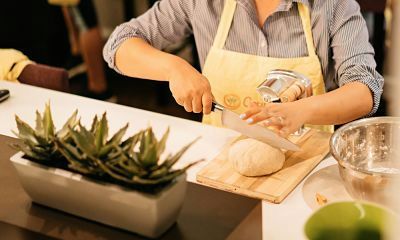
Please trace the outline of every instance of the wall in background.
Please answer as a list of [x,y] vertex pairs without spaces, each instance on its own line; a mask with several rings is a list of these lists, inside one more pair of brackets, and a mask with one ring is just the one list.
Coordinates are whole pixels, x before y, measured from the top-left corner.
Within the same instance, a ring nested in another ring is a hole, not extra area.
[[387,69],[385,77],[385,82],[387,94],[386,95],[389,103],[388,110],[391,115],[400,116],[400,69],[399,65],[400,61],[400,0],[392,0],[392,17],[391,36],[389,42],[390,43],[388,53],[388,62]]
[[[93,0],[97,11],[99,23],[101,28],[103,37],[106,39],[111,33],[115,27],[125,21],[124,16],[124,0]],[[133,2],[133,11],[136,16],[141,14],[147,10],[149,6],[147,1],[139,0],[140,1],[134,0],[129,0]]]
[[98,19],[102,32],[103,37],[105,38],[109,36],[114,28],[119,24],[123,22],[124,18],[123,13],[124,13],[123,6],[123,1],[121,0],[111,0],[113,1],[105,0],[94,0],[94,2],[98,17]]

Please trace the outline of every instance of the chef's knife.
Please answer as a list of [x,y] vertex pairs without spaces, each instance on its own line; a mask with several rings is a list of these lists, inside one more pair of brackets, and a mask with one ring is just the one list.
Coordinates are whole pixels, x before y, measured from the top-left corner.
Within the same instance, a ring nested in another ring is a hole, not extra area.
[[241,119],[240,119],[239,115],[227,109],[223,106],[217,103],[213,102],[212,107],[212,112],[217,110],[222,112],[221,120],[223,125],[240,133],[250,138],[252,138],[268,144],[274,147],[288,150],[293,151],[299,151],[302,149],[292,142],[280,136],[273,131],[258,124],[250,125]]

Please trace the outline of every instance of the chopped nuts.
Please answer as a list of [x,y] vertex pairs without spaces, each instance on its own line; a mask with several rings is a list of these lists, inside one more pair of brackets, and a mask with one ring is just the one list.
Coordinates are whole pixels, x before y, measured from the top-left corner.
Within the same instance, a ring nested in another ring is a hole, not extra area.
[[328,201],[326,197],[318,193],[316,193],[316,199],[317,203],[321,206],[327,203]]

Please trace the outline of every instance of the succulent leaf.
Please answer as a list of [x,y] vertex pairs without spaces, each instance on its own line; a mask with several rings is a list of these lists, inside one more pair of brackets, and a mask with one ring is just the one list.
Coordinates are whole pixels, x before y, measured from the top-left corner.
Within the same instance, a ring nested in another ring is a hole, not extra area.
[[166,131],[162,137],[159,143],[158,142],[157,158],[161,158],[160,157],[165,150],[166,144],[166,142],[168,138],[170,130],[169,126]]
[[164,183],[172,180],[186,172],[189,168],[197,164],[202,161],[204,160],[202,159],[189,164],[183,168],[181,169],[170,171],[166,173],[168,174],[163,174],[156,178],[153,176],[154,178],[145,179],[141,178],[135,176],[133,180],[137,182],[141,182],[141,184],[154,185]]
[[35,130],[37,134],[37,135],[42,136],[44,136],[44,128],[42,120],[42,117],[40,113],[38,112],[40,111],[36,111],[36,125]]
[[98,124],[98,118],[96,114],[92,122],[90,132],[95,132],[96,128]]
[[78,124],[79,128],[79,130],[69,129],[72,137],[77,145],[82,151],[88,155],[92,156],[96,154],[96,150],[94,138],[93,134],[80,124]]
[[61,130],[57,132],[57,137],[61,138],[61,139],[66,137],[67,136],[69,132],[69,128],[75,128],[75,127],[79,122],[79,120],[77,118],[78,110],[75,110],[68,120],[67,121],[63,126]]
[[122,142],[121,146],[122,150],[128,154],[132,159],[135,154],[136,156],[136,152],[134,150],[138,142],[140,142],[140,140],[145,132],[141,131],[136,134],[130,137],[124,141]]
[[45,139],[43,135],[40,135],[35,132],[34,135],[35,138],[37,142],[37,145],[44,146],[51,146],[52,144],[52,140],[50,141]]
[[105,166],[106,168],[107,166],[110,170],[111,171],[116,173],[117,174],[123,175],[126,178],[130,178],[132,175],[132,173],[128,171],[127,171],[124,169],[111,164],[106,163]]
[[63,141],[63,140],[59,140],[56,142],[60,148],[61,149],[68,151],[69,155],[70,155],[75,159],[79,161],[83,161],[85,160],[83,154],[80,153],[79,150],[70,144]]
[[40,160],[45,161],[46,159],[47,161],[46,156],[42,156],[42,155],[31,150],[31,148],[30,148],[25,145],[23,145],[13,144],[12,147],[20,151],[24,152],[24,154],[25,154],[31,158]]
[[134,176],[132,179],[132,180],[135,184],[146,185],[158,185],[160,184],[169,182],[176,178],[184,173],[185,172],[181,170],[177,170],[179,171],[170,172],[166,175],[160,178],[154,179],[152,179],[142,178],[138,176]]
[[119,144],[121,140],[125,134],[128,128],[129,124],[127,124],[123,127],[116,133],[114,135],[107,143],[107,145],[110,144]]
[[163,167],[157,169],[151,172],[151,174],[147,177],[150,179],[155,179],[160,178],[166,175],[167,173],[168,175],[169,169],[167,167],[163,166]]
[[130,183],[130,181],[126,178],[116,173],[115,173],[108,167],[99,160],[100,159],[94,158],[89,156],[90,160],[94,161],[97,165],[102,170],[112,177],[117,180],[119,180],[126,183]]
[[[108,155],[112,153],[111,152],[119,143],[120,145],[121,140],[125,134],[128,127],[128,124],[127,124],[116,133],[114,135],[99,151],[98,154],[99,158],[103,159],[104,158]],[[109,158],[113,158],[114,157],[108,156]],[[117,154],[119,154],[118,152]],[[115,152],[114,153],[115,155]]]
[[167,167],[167,168],[171,168],[182,156],[193,144],[199,140],[199,138],[197,138],[182,148],[181,150],[171,157],[164,162],[163,165]]
[[25,140],[25,139],[36,144],[37,144],[37,141],[35,137],[34,136],[34,129],[31,128],[28,124],[23,121],[17,116],[15,116],[18,132],[17,136],[22,139]]
[[65,144],[59,141],[56,143],[59,147],[59,150],[69,163],[68,167],[69,166],[72,169],[80,173],[85,174],[90,174],[93,170],[87,165],[82,164],[82,161],[79,161],[82,159],[77,158],[73,152],[75,151],[69,151],[72,149],[70,149],[64,145]]
[[103,147],[107,140],[108,134],[108,124],[106,116],[106,113],[104,113],[102,117],[95,130],[94,134],[95,140],[96,152],[100,152],[101,148]]
[[157,145],[153,143],[153,144],[147,146],[144,150],[144,152],[141,152],[137,155],[139,155],[139,160],[142,166],[146,169],[148,169],[153,166],[156,165],[158,160],[157,155]]
[[55,132],[54,129],[55,128],[53,122],[51,112],[50,105],[48,102],[45,107],[45,110],[43,116],[44,137],[44,138],[48,140],[54,137]]

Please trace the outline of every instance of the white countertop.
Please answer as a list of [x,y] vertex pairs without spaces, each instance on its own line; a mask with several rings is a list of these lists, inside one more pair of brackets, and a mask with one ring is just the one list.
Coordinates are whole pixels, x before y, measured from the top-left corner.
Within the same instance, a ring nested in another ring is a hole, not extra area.
[[[14,136],[11,130],[16,128],[14,116],[17,115],[22,119],[32,125],[34,124],[35,110],[43,111],[46,102],[50,100],[55,125],[60,128],[74,110],[78,109],[83,124],[89,124],[95,114],[99,115],[106,111],[111,135],[128,121],[129,125],[127,135],[151,125],[159,137],[169,125],[171,129],[166,151],[176,152],[179,148],[200,135],[200,140],[188,150],[179,163],[180,167],[197,159],[206,159],[203,163],[199,164],[188,171],[188,181],[196,183],[196,174],[205,164],[216,156],[227,141],[239,135],[235,132],[227,129],[217,128],[192,121],[129,107],[96,100],[22,84],[16,84],[0,80],[0,89],[10,89],[10,99],[0,103],[0,134]],[[280,204],[273,204],[263,201],[262,205],[263,225],[263,239],[304,239],[303,226],[306,220],[313,210],[305,202],[302,192],[303,182]],[[332,158],[328,156],[314,171],[336,163]]]

